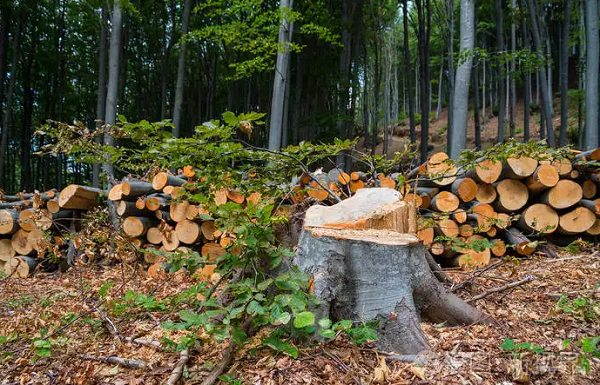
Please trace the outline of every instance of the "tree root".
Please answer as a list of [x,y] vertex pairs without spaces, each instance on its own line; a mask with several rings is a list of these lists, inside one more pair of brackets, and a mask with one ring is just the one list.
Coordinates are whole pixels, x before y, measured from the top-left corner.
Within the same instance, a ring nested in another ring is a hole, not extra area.
[[183,373],[183,369],[189,360],[189,349],[185,349],[180,352],[180,358],[173,370],[171,374],[166,383],[166,385],[174,385],[178,382],[181,377]]
[[222,359],[213,369],[203,381],[200,385],[213,385],[217,381],[219,376],[223,374],[232,362],[235,350],[234,347],[235,345],[231,342],[230,345],[224,350]]

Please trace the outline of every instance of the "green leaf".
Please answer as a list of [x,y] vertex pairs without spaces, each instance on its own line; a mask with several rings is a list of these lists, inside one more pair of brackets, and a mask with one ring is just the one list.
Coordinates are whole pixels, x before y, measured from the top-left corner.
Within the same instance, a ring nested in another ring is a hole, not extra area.
[[315,321],[315,317],[314,313],[307,311],[303,311],[305,312],[298,313],[295,317],[293,322],[293,326],[296,328],[300,329],[305,327],[314,325]]
[[335,338],[336,334],[336,332],[331,329],[324,329],[320,330],[320,335],[324,337],[324,338],[331,339]]
[[325,319],[320,319],[318,322],[318,324],[321,328],[326,329],[332,328],[331,327],[332,323],[330,319],[324,318]]
[[290,356],[295,359],[298,358],[299,353],[297,348],[292,344],[288,342],[282,340],[277,336],[272,334],[263,341],[264,345],[269,347],[274,350],[281,352]]
[[284,312],[273,318],[271,324],[275,326],[288,324],[291,319],[291,316],[289,312]]

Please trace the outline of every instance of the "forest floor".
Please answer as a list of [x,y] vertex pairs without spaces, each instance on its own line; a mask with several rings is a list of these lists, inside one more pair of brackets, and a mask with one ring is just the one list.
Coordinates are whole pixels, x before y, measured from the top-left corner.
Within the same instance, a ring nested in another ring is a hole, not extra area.
[[[586,337],[600,336],[600,254],[591,251],[581,255],[564,255],[554,260],[540,255],[526,260],[507,260],[473,280],[472,273],[450,270],[449,275],[457,282],[472,281],[457,293],[465,299],[530,275],[535,279],[525,285],[490,295],[474,303],[500,322],[495,326],[450,327],[423,323],[423,328],[431,345],[433,354],[424,366],[393,362],[382,364],[383,356],[369,346],[357,346],[342,338],[328,344],[302,348],[300,358],[296,359],[259,347],[238,354],[229,372],[231,384],[489,384],[533,383],[538,384],[597,384],[600,377],[600,361],[590,358],[590,371],[584,375],[579,364],[585,361],[579,341]],[[193,285],[196,281],[183,272],[150,279],[140,266],[117,265],[112,267],[78,266],[65,273],[40,274],[29,279],[5,279],[0,282],[0,384],[164,384],[179,359],[179,354],[128,342],[133,337],[143,336],[146,341],[160,341],[163,336],[176,337],[160,327],[160,323],[177,317],[177,308],[162,308],[159,303]],[[184,375],[186,384],[198,384],[221,358],[222,347],[208,342],[193,352]],[[142,370],[94,361],[85,354],[99,358],[113,355],[123,358],[143,360],[146,366]],[[557,305],[561,294],[568,299]],[[568,347],[563,343],[566,339],[573,341]]]

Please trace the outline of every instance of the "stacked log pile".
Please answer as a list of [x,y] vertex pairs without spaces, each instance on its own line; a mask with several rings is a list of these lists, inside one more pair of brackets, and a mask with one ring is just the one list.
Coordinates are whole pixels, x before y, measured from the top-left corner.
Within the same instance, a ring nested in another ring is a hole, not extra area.
[[81,214],[99,203],[97,198],[101,194],[100,190],[88,187],[76,185],[69,185],[59,193],[55,189],[44,192],[20,193],[12,196],[8,195],[0,196],[0,269],[6,276],[21,277],[26,277],[32,273],[55,244],[63,244],[62,234],[76,231]]
[[[236,235],[223,233],[215,225],[215,219],[200,205],[194,204],[185,199],[186,192],[192,189],[195,174],[192,167],[185,167],[179,175],[172,175],[166,172],[159,172],[149,181],[126,179],[109,190],[108,199],[115,203],[117,213],[121,218],[123,231],[137,247],[148,249],[156,249],[167,252],[195,250],[210,261],[214,261],[225,253],[225,250],[232,242]],[[222,189],[214,192],[214,203],[218,206],[230,201],[240,204],[251,202],[255,203],[262,197],[257,193],[246,196],[238,191]],[[150,264],[149,275],[161,269],[162,260],[154,254],[145,253],[145,261]],[[209,271],[215,269],[217,265],[206,265],[200,274],[210,276]]]
[[509,253],[520,256],[528,256],[539,250],[550,252],[545,242],[559,242],[585,236],[595,236],[600,234],[600,196],[598,192],[600,173],[596,173],[593,167],[586,167],[586,161],[600,161],[600,149],[579,153],[572,159],[539,160],[526,156],[516,156],[503,160],[481,159],[472,170],[459,170],[444,152],[434,153],[426,163],[408,173],[405,177],[406,183],[396,187],[397,173],[388,176],[381,174],[370,175],[356,172],[348,174],[335,169],[327,173],[321,172],[300,177],[295,200],[302,199],[305,194],[317,200],[333,202],[350,196],[358,189],[368,187],[389,187],[399,189],[403,194],[403,199],[414,203],[419,209],[418,236],[429,248],[431,253],[442,266],[477,267],[488,265],[492,257],[501,257]]

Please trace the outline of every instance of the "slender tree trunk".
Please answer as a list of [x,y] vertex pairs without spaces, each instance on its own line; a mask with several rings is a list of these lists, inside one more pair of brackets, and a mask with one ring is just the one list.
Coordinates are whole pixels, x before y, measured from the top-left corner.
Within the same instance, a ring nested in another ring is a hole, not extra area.
[[473,50],[475,46],[475,8],[473,0],[461,0],[460,19],[460,54],[465,57],[457,67],[454,88],[453,126],[450,147],[450,157],[457,160],[460,152],[466,148],[467,127],[468,113],[469,89],[473,59]]
[[[524,83],[525,87],[524,94],[524,120],[523,124],[524,130],[524,142],[530,141],[530,108],[532,93],[532,79],[530,70],[526,69]],[[528,29],[524,17],[521,20],[521,26],[523,38],[523,48],[527,50],[530,46],[530,38]]]
[[13,107],[14,91],[16,82],[17,70],[20,57],[20,42],[22,29],[27,17],[26,11],[22,9],[20,12],[20,16],[18,21],[16,24],[12,43],[12,58],[10,70],[11,74],[7,89],[5,108],[2,124],[0,144],[0,183],[6,184],[5,176],[4,172],[5,168],[6,158],[8,151],[8,134],[10,127]]
[[443,81],[444,64],[444,60],[443,55],[441,58],[439,75],[438,80],[438,94],[437,101],[436,116],[436,120],[438,120],[440,116],[442,109],[442,104],[443,94],[442,96],[443,88]]
[[[498,64],[498,87],[499,91],[498,100],[498,125],[497,142],[500,143],[504,142],[505,137],[504,122],[506,114],[506,87],[503,66]],[[495,4],[496,20],[496,30],[497,46],[498,52],[503,53],[505,49],[504,38],[504,26],[502,0],[496,0]]]
[[422,164],[427,160],[428,152],[429,122],[429,110],[428,108],[430,75],[429,62],[429,50],[431,18],[431,13],[430,0],[416,0],[416,4],[419,23],[418,30],[419,59],[420,75],[420,96],[421,118],[421,132],[420,155]]
[[189,29],[189,21],[192,4],[192,0],[184,0],[184,6],[182,20],[180,47],[178,59],[178,63],[177,78],[175,98],[173,114],[173,137],[179,137],[181,133],[181,120],[183,99],[185,71],[185,58],[186,48],[185,39]]
[[415,104],[413,98],[412,70],[410,50],[408,34],[408,11],[407,0],[402,0],[403,6],[403,33],[404,55],[404,59],[406,78],[407,93],[409,116],[410,141],[412,145],[416,144],[415,110]]
[[474,126],[475,146],[476,150],[481,150],[481,134],[480,111],[479,88],[478,59],[475,59],[475,65],[471,74],[473,78],[473,82],[474,108]]
[[[7,69],[8,50],[9,42],[9,34],[11,15],[12,11],[11,6],[5,5],[0,8],[0,83],[0,124],[2,124],[4,95],[4,86]],[[0,126],[0,131],[2,131],[2,126]],[[0,183],[2,183],[1,178]]]
[[[107,53],[107,25],[108,21],[107,16],[107,12],[105,6],[103,5],[101,10],[100,23],[100,32],[99,53],[98,64],[99,62],[98,73],[98,87],[97,94],[96,117],[96,130],[102,130],[103,124],[104,124],[106,103],[106,81]],[[94,187],[99,188],[100,186],[100,163],[94,163],[93,170],[92,183]],[[97,137],[100,142],[102,141],[102,137]]]
[[[112,29],[110,39],[108,79],[105,113],[105,123],[110,126],[114,125],[116,121],[119,83],[119,74],[121,34],[122,24],[122,10],[119,1],[115,1],[113,7],[111,23]],[[103,165],[103,170],[106,174],[111,184],[114,177],[114,169],[112,164],[107,161]],[[104,144],[108,146],[114,146],[114,139],[107,130],[104,136]]]
[[598,0],[585,0],[586,49],[586,54],[585,111],[585,147],[588,149],[598,148],[599,144],[598,122],[599,114],[599,102],[598,73],[600,69],[599,57],[600,49],[598,30]]
[[[546,129],[546,134],[548,145],[555,146],[555,138],[552,117],[552,100],[549,99],[549,94],[546,73],[541,73],[539,77],[539,83],[542,102],[543,106],[542,110]],[[540,57],[544,57],[545,53],[541,38],[537,8],[534,0],[527,0],[534,44],[537,52]],[[540,71],[546,72],[542,68]]]
[[571,18],[571,0],[565,0],[560,45],[560,73],[561,117],[559,141],[559,146],[565,146],[567,141],[568,96],[568,74],[569,42]]
[[447,150],[450,154],[454,125],[454,114],[455,110],[454,106],[455,102],[455,94],[454,90],[455,84],[454,55],[454,18],[454,0],[447,0],[445,4],[448,15],[448,88],[447,129]]
[[516,62],[514,56],[516,53],[516,28],[515,11],[517,7],[516,0],[511,0],[511,52],[514,54],[511,58],[510,67],[510,132],[510,136],[514,138],[515,137],[516,105],[517,94],[516,91]]
[[33,35],[32,40],[32,45],[30,54],[26,64],[23,69],[23,110],[22,119],[21,142],[21,166],[20,185],[22,191],[32,191],[31,152],[31,140],[32,134],[31,129],[34,98],[34,92],[31,83],[31,75],[34,58],[36,54],[36,42],[37,38]]
[[291,41],[291,32],[289,20],[283,15],[287,9],[292,9],[293,5],[293,0],[281,0],[280,5],[280,9],[282,13],[282,20],[279,29],[278,41],[280,46],[278,51],[273,86],[273,90],[271,106],[271,113],[269,129],[269,150],[279,150],[281,146],[283,126],[283,121],[285,106],[285,87],[289,86],[289,79],[285,78],[288,72],[287,68],[290,64],[290,51],[289,44]]
[[482,115],[484,125],[487,120],[486,109],[486,59],[484,58],[480,61],[482,61]]
[[[578,51],[578,65],[577,69],[578,75],[578,90],[584,90],[585,86],[584,78],[585,74],[584,66],[585,60],[585,33],[584,10],[584,1],[580,1],[578,5],[579,11],[579,26],[578,30],[579,40],[577,47]],[[578,149],[585,149],[585,136],[583,118],[583,105],[584,99],[580,95],[578,98]]]

